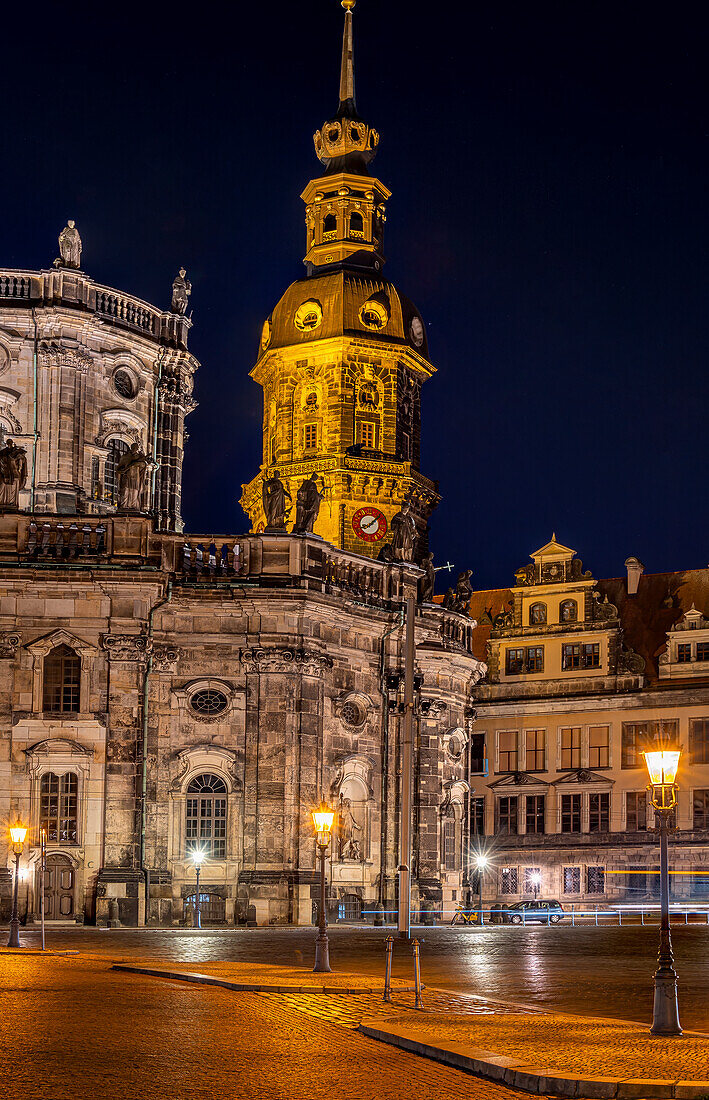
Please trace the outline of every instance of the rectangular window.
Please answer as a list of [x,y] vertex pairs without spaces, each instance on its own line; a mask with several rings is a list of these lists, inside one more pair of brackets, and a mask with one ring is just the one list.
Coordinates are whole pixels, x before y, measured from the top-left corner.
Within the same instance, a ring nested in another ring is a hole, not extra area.
[[581,752],[581,728],[561,728],[560,770],[570,770],[574,768],[580,768],[581,764],[580,752]]
[[678,738],[678,720],[655,720],[638,723],[623,723],[621,739],[621,768],[644,767],[642,752],[658,746],[667,747],[676,746]]
[[526,647],[526,660],[527,672],[531,673],[536,672],[542,672],[544,668],[544,649],[542,646]]
[[498,832],[504,835],[516,835],[518,831],[518,801],[517,796],[509,796],[498,798]]
[[525,650],[521,648],[507,649],[506,654],[506,674],[513,675],[523,673],[525,670],[524,656],[525,658]]
[[647,800],[645,791],[639,792],[628,791],[625,796],[626,798],[626,829],[630,831],[640,831],[647,829]]
[[457,824],[455,819],[447,819],[444,823],[444,862],[445,868],[449,871],[455,871],[459,870],[460,863],[459,856],[459,848],[457,842]]
[[680,643],[677,647],[677,663],[687,663],[691,661],[691,643]]
[[698,642],[697,645],[697,661],[709,661],[709,642]]
[[526,762],[525,766],[527,771],[541,771],[545,770],[545,730],[527,730],[525,733],[526,747]]
[[518,891],[518,881],[517,868],[503,868],[501,871],[501,884],[500,893],[503,895],[515,895]]
[[690,760],[692,764],[705,764],[709,763],[709,719],[701,719],[690,719],[689,726]]
[[315,423],[309,423],[304,425],[303,432],[303,441],[304,450],[316,450],[318,445],[318,425]]
[[603,793],[593,793],[589,795],[589,832],[602,832],[609,831],[610,809],[610,795],[607,791]]
[[580,894],[581,890],[581,871],[580,867],[565,867],[563,870],[563,894]]
[[589,764],[590,768],[607,768],[609,765],[609,750],[610,746],[609,727],[605,726],[592,726],[589,730]]
[[363,421],[359,423],[359,442],[365,449],[374,450],[376,443],[376,431],[375,424],[371,422]]
[[693,829],[709,829],[709,790],[703,789],[693,791]]
[[562,644],[562,669],[567,670],[586,668],[600,668],[600,643],[578,644]]
[[517,753],[517,731],[503,731],[499,733],[499,761],[498,772],[510,772],[518,770]]
[[586,876],[586,889],[588,894],[596,894],[594,895],[604,894],[605,890],[605,867],[588,866]]
[[485,734],[473,734],[471,737],[470,760],[470,771],[474,774],[485,774]]
[[538,894],[541,882],[541,869],[538,867],[524,867],[524,893],[529,894]]
[[46,838],[49,843],[74,844],[78,843],[77,816],[77,794],[78,782],[76,773],[66,773],[62,776],[49,772],[42,776],[40,787],[40,828],[45,830]]
[[581,794],[563,794],[561,798],[561,833],[575,833],[581,831]]
[[485,798],[473,798],[471,801],[471,829],[472,835],[481,836],[485,834]]
[[545,830],[545,795],[536,795],[534,796],[526,796],[526,834],[544,834]]

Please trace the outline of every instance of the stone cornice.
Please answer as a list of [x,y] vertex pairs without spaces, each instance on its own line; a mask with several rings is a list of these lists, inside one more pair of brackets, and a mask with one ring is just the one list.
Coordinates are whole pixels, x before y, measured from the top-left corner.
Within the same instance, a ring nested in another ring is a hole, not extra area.
[[247,672],[267,673],[276,672],[293,672],[316,676],[334,664],[332,658],[320,652],[303,648],[287,647],[255,647],[241,650],[241,660]]

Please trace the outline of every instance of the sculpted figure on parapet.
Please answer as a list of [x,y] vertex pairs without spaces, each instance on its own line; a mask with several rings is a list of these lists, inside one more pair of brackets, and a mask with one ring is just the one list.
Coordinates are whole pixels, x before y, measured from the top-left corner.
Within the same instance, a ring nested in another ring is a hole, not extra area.
[[392,533],[391,546],[394,560],[411,563],[414,559],[414,551],[417,534],[417,528],[413,517],[410,513],[410,502],[405,500],[400,511],[394,515],[391,521],[391,529]]
[[82,243],[78,230],[76,229],[74,220],[69,220],[66,227],[62,231],[58,239],[60,251],[60,258],[56,265],[79,270],[82,250]]
[[27,479],[27,462],[25,449],[16,445],[12,439],[8,438],[5,444],[0,450],[0,510],[13,510],[18,508],[19,493],[25,486]]
[[297,493],[296,504],[296,518],[293,530],[294,534],[312,533],[319,513],[321,503],[324,498],[325,492],[324,481],[322,491],[318,489],[317,484],[318,475],[314,471],[309,478],[303,481]]
[[292,506],[292,498],[278,476],[278,471],[274,471],[273,475],[263,482],[262,493],[262,498],[266,521],[266,528],[274,531],[285,530],[285,520],[291,508],[286,503],[286,498]]
[[424,556],[422,564],[424,571],[424,575],[419,582],[419,598],[420,602],[427,603],[433,602],[433,598],[435,585],[435,568],[433,564],[434,556],[431,552]]
[[116,469],[116,474],[118,485],[118,507],[119,511],[139,512],[145,510],[146,506],[149,476],[155,465],[140,451],[138,443],[133,442],[129,451],[123,454]]
[[186,313],[188,302],[188,298],[191,294],[191,282],[185,278],[187,269],[181,268],[172,285],[171,312],[181,315]]

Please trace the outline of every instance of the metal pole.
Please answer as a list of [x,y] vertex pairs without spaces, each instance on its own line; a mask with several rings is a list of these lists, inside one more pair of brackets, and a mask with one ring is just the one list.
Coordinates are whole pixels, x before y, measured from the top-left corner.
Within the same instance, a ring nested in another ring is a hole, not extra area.
[[195,909],[195,927],[202,929],[201,928],[200,895],[200,874],[201,868],[199,864],[196,867],[196,886]]
[[413,709],[415,642],[415,596],[409,595],[406,600],[405,667],[404,706],[402,745],[401,843],[399,874],[398,923],[399,937],[410,939],[411,867],[411,833],[413,769]]
[[420,955],[420,948],[418,939],[413,939],[413,945],[414,964],[415,992],[415,1009],[423,1009],[423,1003],[421,995]]
[[677,982],[671,943],[669,913],[668,835],[668,817],[671,810],[662,810],[656,807],[660,818],[660,871],[661,893],[661,917],[660,946],[658,956],[658,967],[654,976],[654,997],[652,1035],[681,1035],[682,1031],[678,1015]]
[[479,869],[478,874],[479,891],[480,913],[480,926],[484,925],[483,898],[483,873],[482,869]]
[[390,934],[385,940],[386,948],[385,984],[383,1000],[388,1003],[392,1003],[391,992],[392,961],[394,938]]
[[40,875],[40,904],[41,926],[41,949],[45,951],[45,882],[46,860],[46,832],[43,827],[40,832],[40,866],[41,870]]
[[318,931],[316,941],[315,964],[312,971],[319,973],[326,973],[331,972],[329,960],[329,944],[327,932],[326,901],[326,871],[325,867],[326,847],[318,844],[318,848],[320,860],[320,897]]
[[18,902],[18,892],[19,872],[20,852],[15,850],[15,872],[13,894],[12,916],[11,918],[8,945],[9,948],[20,948],[19,931]]

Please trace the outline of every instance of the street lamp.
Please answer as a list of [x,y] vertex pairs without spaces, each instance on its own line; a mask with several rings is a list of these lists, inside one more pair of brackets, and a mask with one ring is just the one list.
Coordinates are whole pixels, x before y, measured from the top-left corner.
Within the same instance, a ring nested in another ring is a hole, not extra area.
[[318,931],[316,939],[315,964],[313,968],[313,972],[331,972],[329,961],[329,945],[327,931],[326,900],[326,870],[325,866],[326,852],[330,842],[333,822],[335,815],[334,811],[322,802],[319,809],[312,812],[316,843],[320,860],[320,897]]
[[680,756],[680,750],[660,750],[644,753],[649,776],[652,804],[660,819],[660,861],[661,917],[660,944],[657,969],[654,976],[654,997],[652,1035],[682,1035],[678,1014],[677,981],[671,943],[669,913],[668,835],[669,818],[677,803],[677,787],[675,782]]
[[205,858],[205,853],[203,849],[195,848],[192,853],[192,858],[196,872],[196,890],[194,916],[194,926],[201,929],[200,896],[200,875],[202,862]]
[[12,844],[12,848],[15,855],[15,869],[12,912],[8,944],[9,948],[20,948],[19,933],[18,900],[19,868],[20,857],[27,832],[27,827],[21,824],[19,818],[9,831]]
[[536,902],[538,895],[539,887],[541,883],[541,874],[538,872],[534,872],[530,877],[531,883],[534,889],[534,897]]
[[483,913],[483,872],[488,866],[490,861],[488,856],[483,854],[478,854],[475,858],[475,867],[477,872],[480,910],[480,923],[484,924]]

